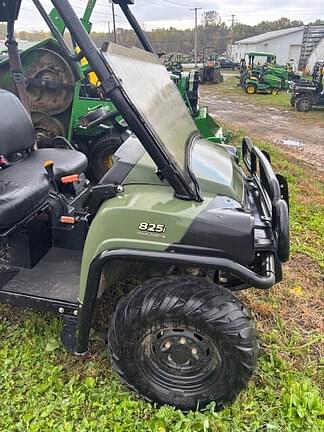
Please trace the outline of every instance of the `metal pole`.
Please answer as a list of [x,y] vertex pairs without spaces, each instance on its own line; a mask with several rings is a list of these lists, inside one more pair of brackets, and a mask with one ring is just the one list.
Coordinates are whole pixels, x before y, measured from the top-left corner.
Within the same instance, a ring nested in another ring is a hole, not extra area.
[[155,50],[145,32],[143,31],[136,18],[131,11],[128,5],[128,2],[124,0],[119,0],[119,2],[118,3],[126,18],[136,34],[142,45],[145,50],[152,53],[155,53]]
[[113,27],[113,38],[115,45],[117,42],[117,38],[116,27],[115,10],[114,4],[112,1],[112,11]]
[[195,67],[197,67],[198,59],[198,10],[200,10],[203,8],[199,8],[195,7],[195,8],[189,10],[193,10],[195,13],[195,39],[194,43],[195,61]]

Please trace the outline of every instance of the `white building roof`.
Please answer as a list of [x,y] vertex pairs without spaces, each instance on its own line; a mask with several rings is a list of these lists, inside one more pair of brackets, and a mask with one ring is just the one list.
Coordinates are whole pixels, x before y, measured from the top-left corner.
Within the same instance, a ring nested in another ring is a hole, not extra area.
[[286,29],[273,31],[257,35],[237,41],[235,44],[253,44],[280,37],[286,35],[299,31],[303,31],[304,27],[302,26],[298,26],[300,27],[294,27]]

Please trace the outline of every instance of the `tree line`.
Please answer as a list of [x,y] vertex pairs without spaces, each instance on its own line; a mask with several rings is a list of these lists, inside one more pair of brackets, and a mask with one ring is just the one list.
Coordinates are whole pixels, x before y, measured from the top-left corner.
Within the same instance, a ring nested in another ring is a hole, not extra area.
[[[305,25],[301,20],[292,20],[284,17],[274,21],[263,21],[255,25],[249,25],[240,23],[236,23],[232,26],[226,25],[216,11],[209,11],[204,13],[202,21],[198,27],[198,48],[201,52],[204,47],[213,47],[218,54],[224,53],[228,44],[252,36],[266,32]],[[166,53],[175,52],[180,52],[186,54],[191,54],[194,46],[194,29],[189,28],[184,30],[172,27],[168,28],[161,28],[146,32],[157,52],[162,52]],[[122,28],[117,28],[117,40],[119,44],[126,46],[140,46],[140,45],[133,30]],[[49,37],[49,33],[42,31],[33,32],[21,31],[17,33],[17,37],[22,40],[35,41],[39,41]],[[113,37],[112,33],[96,32],[92,32],[92,38],[99,47],[107,40],[113,41]],[[0,24],[0,38],[4,40],[6,31],[5,25]],[[323,21],[318,20],[313,24],[324,24]]]

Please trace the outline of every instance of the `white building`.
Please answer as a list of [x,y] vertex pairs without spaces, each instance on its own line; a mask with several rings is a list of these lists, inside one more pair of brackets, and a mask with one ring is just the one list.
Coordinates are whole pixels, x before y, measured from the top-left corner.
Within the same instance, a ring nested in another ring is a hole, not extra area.
[[323,38],[312,52],[310,56],[309,57],[307,65],[307,69],[310,71],[312,70],[314,66],[317,61],[324,61],[324,38]]
[[231,57],[235,60],[238,61],[243,58],[247,52],[255,51],[268,52],[274,53],[277,58],[277,63],[282,64],[291,63],[295,69],[298,69],[304,32],[304,26],[269,32],[250,37],[236,42],[232,47]]

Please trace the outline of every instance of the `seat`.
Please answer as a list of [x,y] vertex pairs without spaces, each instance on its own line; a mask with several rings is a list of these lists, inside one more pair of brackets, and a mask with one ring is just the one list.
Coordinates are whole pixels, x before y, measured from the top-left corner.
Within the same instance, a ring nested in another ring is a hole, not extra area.
[[80,174],[86,170],[88,164],[87,157],[82,153],[75,150],[61,149],[50,148],[46,149],[40,149],[31,153],[30,157],[28,158],[32,164],[37,165],[44,166],[44,162],[51,159],[54,163],[54,174],[56,178],[60,178],[67,175],[74,174]]
[[44,168],[44,162],[51,159],[54,163],[54,173],[57,178],[72,174],[79,174],[87,169],[87,159],[85,155],[75,150],[57,149],[53,148],[47,149],[33,150],[35,139],[34,128],[30,118],[18,98],[9,92],[0,89],[0,155],[9,156],[16,153],[26,153],[23,159],[5,168],[0,171],[0,230],[7,229],[26,217],[46,201],[52,186]]
[[27,216],[46,201],[50,190],[50,185],[43,167],[40,163],[38,167],[28,159],[0,171],[0,229],[5,229],[12,226]]

